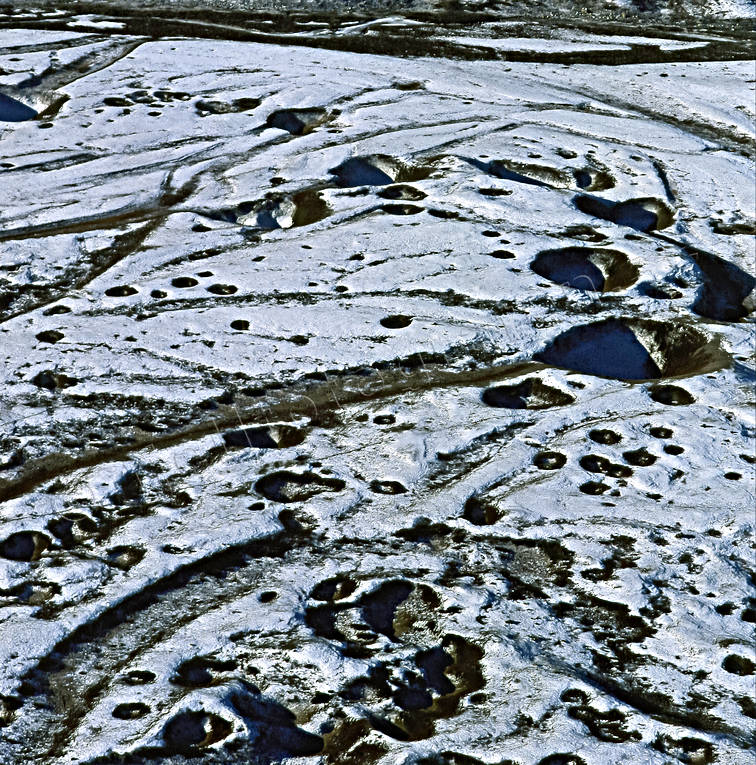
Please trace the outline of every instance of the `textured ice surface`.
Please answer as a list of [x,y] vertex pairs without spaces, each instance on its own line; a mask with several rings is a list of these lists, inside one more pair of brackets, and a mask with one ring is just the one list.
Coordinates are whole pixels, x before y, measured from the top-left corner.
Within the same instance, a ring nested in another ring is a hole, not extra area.
[[[30,119],[0,122],[0,377],[0,761],[11,763],[201,762],[389,765],[750,763],[754,706],[754,306],[753,65],[746,26],[678,22],[698,5],[658,3],[627,23],[568,26],[450,13],[358,16],[165,13],[159,18],[121,9],[13,10],[0,18],[0,92]],[[743,15],[749,4],[719,3],[716,9]]]

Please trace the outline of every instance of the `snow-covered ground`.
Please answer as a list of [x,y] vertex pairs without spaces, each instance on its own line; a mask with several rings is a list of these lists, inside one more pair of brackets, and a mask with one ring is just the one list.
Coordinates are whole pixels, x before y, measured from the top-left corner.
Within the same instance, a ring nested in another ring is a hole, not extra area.
[[[173,15],[153,35],[134,14],[98,15],[83,10],[0,15],[0,482],[0,761],[10,763],[187,762],[461,765],[611,765],[615,763],[749,763],[753,703],[754,310],[754,76],[746,39],[738,30],[585,29],[470,21],[465,28],[395,15],[329,25],[318,19],[252,23],[256,40],[239,40],[240,19],[221,28]],[[749,4],[718,4],[744,16]]]

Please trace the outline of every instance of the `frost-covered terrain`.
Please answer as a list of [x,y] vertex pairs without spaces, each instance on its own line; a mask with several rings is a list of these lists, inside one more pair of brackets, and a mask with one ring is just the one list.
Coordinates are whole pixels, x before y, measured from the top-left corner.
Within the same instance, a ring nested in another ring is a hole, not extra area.
[[320,763],[327,765],[584,765],[753,762],[755,597],[754,538],[754,73],[750,18],[748,1],[707,3],[720,19],[697,19],[698,3],[585,2],[586,16],[534,19],[523,3],[344,15],[183,9],[127,10],[114,4],[6,8],[0,16],[0,605],[0,761],[4,763]]

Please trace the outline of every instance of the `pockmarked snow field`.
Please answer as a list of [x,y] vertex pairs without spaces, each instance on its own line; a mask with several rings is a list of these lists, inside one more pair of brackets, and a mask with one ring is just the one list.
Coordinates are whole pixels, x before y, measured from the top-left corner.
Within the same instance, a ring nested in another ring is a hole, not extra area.
[[[362,11],[201,9],[169,3],[50,4],[0,10],[0,712],[0,760],[4,763],[321,763],[325,765],[587,765],[752,762],[756,601],[754,559],[754,285],[754,67],[750,19],[696,19],[697,4],[604,2],[580,15],[528,17],[523,5],[387,8],[383,17]],[[718,3],[720,15],[747,16],[749,2]]]

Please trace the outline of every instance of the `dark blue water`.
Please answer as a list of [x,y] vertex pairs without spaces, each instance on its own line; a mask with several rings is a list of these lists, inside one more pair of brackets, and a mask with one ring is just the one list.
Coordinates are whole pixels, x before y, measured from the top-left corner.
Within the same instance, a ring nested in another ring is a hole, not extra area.
[[544,252],[538,255],[531,264],[531,269],[536,273],[559,284],[584,290],[601,292],[604,288],[605,282],[604,273],[588,258],[588,253],[569,249]]
[[15,99],[0,93],[0,121],[13,122],[19,122],[33,119],[37,117],[37,112],[30,107]]
[[543,362],[582,373],[622,380],[640,380],[660,378],[661,371],[646,349],[638,340],[632,330],[619,320],[611,319],[602,322],[576,327],[563,333],[554,339],[536,358]]

